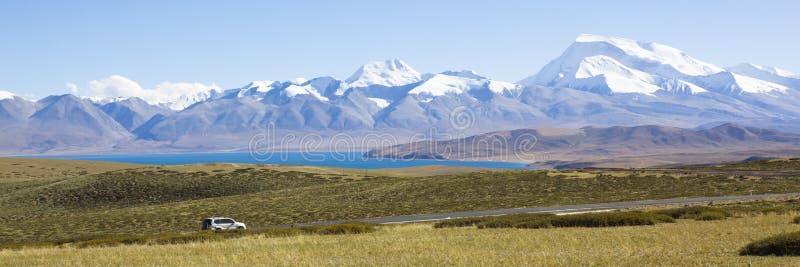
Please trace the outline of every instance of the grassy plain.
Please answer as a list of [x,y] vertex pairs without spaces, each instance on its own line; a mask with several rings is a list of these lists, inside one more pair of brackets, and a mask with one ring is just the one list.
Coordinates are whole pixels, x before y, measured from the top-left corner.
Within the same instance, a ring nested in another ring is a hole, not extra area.
[[440,266],[445,265],[468,266],[485,266],[489,265],[520,266],[542,265],[551,266],[765,266],[796,266],[799,259],[795,257],[771,257],[739,256],[738,251],[749,242],[772,235],[800,230],[800,226],[791,223],[793,214],[770,214],[711,221],[679,220],[675,223],[668,223],[649,226],[633,226],[606,228],[491,229],[461,228],[434,229],[431,224],[416,224],[380,227],[373,233],[354,235],[328,236],[309,235],[271,238],[265,237],[250,237],[214,242],[154,246],[140,245],[92,248],[49,248],[0,251],[0,265],[15,266],[49,265],[54,266],[208,266],[212,265],[255,266],[265,265],[282,266]]
[[[52,160],[9,159],[4,173],[40,170],[46,166],[63,166],[67,169],[86,170],[61,177],[39,178],[33,172],[29,178],[0,176],[0,243],[47,241],[94,236],[196,232],[201,218],[212,216],[229,216],[245,222],[252,227],[265,227],[270,225],[415,214],[635,200],[744,194],[800,192],[798,177],[782,175],[768,176],[738,175],[734,172],[695,173],[690,170],[663,172],[659,170],[572,171],[493,171],[457,168],[441,168],[449,173],[433,176],[418,176],[427,169],[369,171],[363,175],[360,171],[306,167],[259,165],[212,164],[192,166],[158,166],[124,165],[84,162],[60,162]],[[17,165],[13,165],[15,160],[25,162]]]

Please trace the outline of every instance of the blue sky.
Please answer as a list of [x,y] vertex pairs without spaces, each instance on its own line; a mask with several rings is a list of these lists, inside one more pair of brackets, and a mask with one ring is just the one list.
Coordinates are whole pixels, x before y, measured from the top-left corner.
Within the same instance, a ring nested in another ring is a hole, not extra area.
[[676,47],[702,60],[724,66],[745,62],[776,66],[800,73],[800,57],[797,50],[800,39],[800,1],[659,1],[574,1],[310,1],[19,1],[0,2],[0,89],[33,98],[69,91],[65,84],[71,82],[83,87],[90,81],[121,74],[148,89],[164,81],[214,83],[223,88],[239,87],[252,80],[286,80],[296,77],[334,76],[343,80],[366,61],[401,58],[421,72],[437,72],[449,69],[471,69],[495,79],[517,81],[536,72],[550,60],[556,57],[581,33],[602,34],[662,43]]

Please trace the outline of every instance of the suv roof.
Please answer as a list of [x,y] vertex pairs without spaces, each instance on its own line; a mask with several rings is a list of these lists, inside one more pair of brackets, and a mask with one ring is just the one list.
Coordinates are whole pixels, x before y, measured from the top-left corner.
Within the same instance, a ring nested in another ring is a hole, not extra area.
[[215,220],[218,219],[229,219],[233,220],[232,218],[224,217],[207,217],[209,218],[204,218],[207,219]]

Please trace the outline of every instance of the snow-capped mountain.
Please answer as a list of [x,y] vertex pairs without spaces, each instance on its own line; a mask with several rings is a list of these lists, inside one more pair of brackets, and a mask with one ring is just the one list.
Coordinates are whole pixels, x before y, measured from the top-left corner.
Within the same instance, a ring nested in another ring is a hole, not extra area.
[[1,91],[0,89],[0,100],[9,99],[11,99],[15,97],[15,95],[13,93],[5,91]]
[[726,69],[729,71],[738,74],[746,76],[792,88],[800,88],[800,74],[778,68],[763,66],[747,63],[743,63]]
[[533,85],[565,87],[607,94],[624,93],[654,94],[659,91],[689,94],[705,93],[709,91],[727,94],[753,93],[757,94],[774,93],[785,93],[787,86],[731,72],[709,63],[693,58],[682,51],[662,44],[640,42],[628,39],[596,35],[583,34],[559,57],[549,63],[535,75],[520,81],[521,84],[529,86]]
[[158,85],[158,90],[140,88],[135,82],[117,76],[91,84],[106,95],[117,95],[122,91],[151,98],[125,97],[104,98],[98,103],[97,97],[53,96],[34,102],[0,91],[0,151],[47,151],[99,146],[114,147],[119,143],[134,150],[139,143],[162,148],[187,150],[244,149],[251,137],[274,126],[279,135],[294,134],[297,138],[313,133],[328,137],[345,132],[355,138],[372,134],[390,134],[402,139],[435,128],[437,133],[470,134],[538,126],[556,126],[560,127],[660,125],[690,128],[733,122],[753,126],[800,132],[800,78],[795,74],[781,69],[748,64],[722,68],[690,56],[680,50],[665,45],[597,35],[581,35],[559,56],[534,75],[516,83],[495,80],[470,71],[449,71],[421,74],[399,59],[370,62],[360,67],[345,81],[328,76],[307,79],[251,81],[238,88],[221,90],[213,86],[183,83]]
[[349,78],[345,80],[349,87],[367,87],[375,85],[390,87],[400,86],[414,83],[421,80],[421,75],[403,61],[398,59],[370,62],[361,67],[353,74]]
[[24,99],[9,92],[0,91],[0,129],[11,127],[20,122],[23,122],[36,111],[36,107],[35,103]]

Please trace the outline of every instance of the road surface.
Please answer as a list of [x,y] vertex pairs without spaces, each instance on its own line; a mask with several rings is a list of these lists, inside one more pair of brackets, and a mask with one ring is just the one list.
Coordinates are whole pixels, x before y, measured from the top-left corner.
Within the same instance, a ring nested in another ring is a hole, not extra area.
[[668,205],[672,205],[693,204],[726,201],[758,200],[762,199],[792,197],[800,197],[800,193],[789,193],[787,194],[766,194],[710,197],[682,198],[621,202],[569,205],[542,207],[520,208],[477,211],[472,211],[445,213],[416,215],[408,215],[333,221],[328,221],[308,223],[303,223],[291,225],[281,225],[271,226],[274,228],[283,228],[309,226],[316,226],[337,224],[347,222],[364,222],[380,224],[395,224],[421,222],[435,221],[467,217],[497,216],[500,215],[530,213],[567,213],[611,210],[640,207]]

